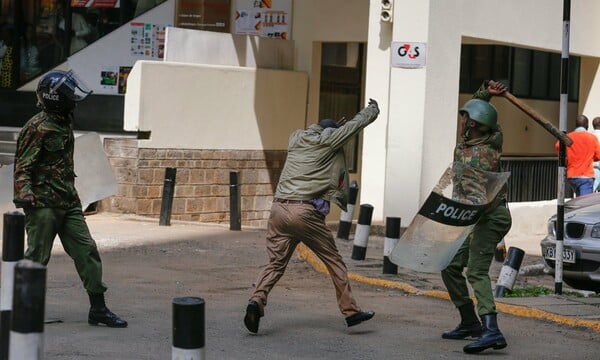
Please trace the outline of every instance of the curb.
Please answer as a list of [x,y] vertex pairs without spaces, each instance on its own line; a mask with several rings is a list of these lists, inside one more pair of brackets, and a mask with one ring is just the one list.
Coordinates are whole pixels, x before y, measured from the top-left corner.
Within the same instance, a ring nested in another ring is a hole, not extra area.
[[[528,318],[541,319],[568,326],[587,328],[600,333],[600,321],[580,319],[576,319],[524,306],[505,304],[497,301],[496,306],[498,311],[511,315]],[[352,272],[348,272],[349,279],[355,281],[371,285],[400,290],[413,295],[421,295],[441,299],[450,300],[448,292],[437,290],[420,290],[411,285],[402,282],[368,277]],[[328,274],[326,267],[303,243],[297,245],[298,256],[309,264],[319,273]]]

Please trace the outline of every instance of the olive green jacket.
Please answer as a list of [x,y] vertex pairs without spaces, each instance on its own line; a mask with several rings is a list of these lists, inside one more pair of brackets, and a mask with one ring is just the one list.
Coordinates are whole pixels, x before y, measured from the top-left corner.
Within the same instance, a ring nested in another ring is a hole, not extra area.
[[74,183],[75,177],[73,160],[74,140],[70,117],[64,117],[44,112],[40,112],[29,120],[22,129],[19,135],[15,157],[14,170],[14,200],[18,207],[23,207],[18,201],[29,195],[33,195],[35,200],[35,207],[44,207],[67,208],[81,205]]
[[316,198],[321,198],[333,202],[345,211],[349,193],[349,179],[343,147],[350,139],[377,118],[379,111],[375,105],[369,105],[358,113],[354,118],[338,128],[322,128],[318,125],[311,125],[306,129],[294,131],[289,138],[287,158],[274,197],[292,200],[310,200]]

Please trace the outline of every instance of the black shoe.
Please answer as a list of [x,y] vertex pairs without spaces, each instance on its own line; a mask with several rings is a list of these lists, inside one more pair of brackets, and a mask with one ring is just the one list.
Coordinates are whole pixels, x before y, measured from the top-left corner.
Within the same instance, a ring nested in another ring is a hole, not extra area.
[[345,318],[348,327],[354,326],[366,321],[370,320],[375,314],[373,311],[368,311],[364,312],[362,311],[358,313],[348,317]]
[[251,299],[248,304],[246,310],[246,314],[244,318],[244,323],[247,329],[252,333],[257,333],[258,331],[261,314],[260,316],[260,308],[257,302]]
[[481,323],[477,322],[469,325],[460,324],[453,330],[442,333],[442,338],[447,339],[458,339],[456,340],[464,339],[468,337],[479,338],[483,331]]
[[91,308],[89,312],[88,319],[88,323],[91,325],[96,325],[103,324],[108,327],[117,328],[124,328],[128,326],[128,323],[112,312],[106,307],[100,308]]

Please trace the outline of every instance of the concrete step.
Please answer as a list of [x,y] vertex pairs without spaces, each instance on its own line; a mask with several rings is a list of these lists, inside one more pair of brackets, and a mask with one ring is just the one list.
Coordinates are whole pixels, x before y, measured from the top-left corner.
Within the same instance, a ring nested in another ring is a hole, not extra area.
[[18,138],[19,132],[18,130],[0,130],[0,141],[11,141],[16,142]]
[[0,153],[0,165],[6,165],[13,164],[14,162],[14,153]]
[[0,153],[10,153],[14,154],[14,153],[16,149],[16,143],[17,142],[13,141],[0,140]]

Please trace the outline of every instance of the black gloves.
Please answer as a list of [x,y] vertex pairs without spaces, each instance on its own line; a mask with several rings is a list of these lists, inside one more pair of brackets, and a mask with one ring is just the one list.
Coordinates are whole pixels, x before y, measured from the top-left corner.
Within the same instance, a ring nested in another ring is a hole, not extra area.
[[25,196],[21,199],[14,199],[13,201],[15,204],[17,208],[26,208],[31,207],[35,205],[35,198],[33,195],[29,194]]

